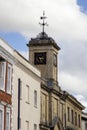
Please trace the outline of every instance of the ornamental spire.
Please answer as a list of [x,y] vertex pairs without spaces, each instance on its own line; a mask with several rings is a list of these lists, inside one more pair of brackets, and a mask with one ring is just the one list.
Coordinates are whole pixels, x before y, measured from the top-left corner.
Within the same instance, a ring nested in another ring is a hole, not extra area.
[[43,16],[40,17],[41,21],[42,20],[44,21],[42,23],[38,23],[42,26],[42,32],[44,36],[44,32],[45,26],[48,26],[47,22],[45,22],[45,20],[47,17],[45,15],[45,11],[43,11]]

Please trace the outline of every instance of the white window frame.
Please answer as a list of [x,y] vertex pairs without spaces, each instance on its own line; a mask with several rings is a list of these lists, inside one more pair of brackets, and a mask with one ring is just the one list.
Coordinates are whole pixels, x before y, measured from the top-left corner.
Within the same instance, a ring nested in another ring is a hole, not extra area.
[[[7,93],[11,94],[11,84],[12,72],[12,67],[9,63],[8,65],[7,72]],[[9,68],[10,68],[10,69],[9,70]],[[9,71],[11,72],[8,72]],[[9,75],[8,76],[8,74],[9,74]]]
[[2,111],[2,129],[1,130],[5,129],[4,128],[4,106],[0,105],[0,111]]
[[1,72],[2,70],[0,77],[0,82],[4,82],[1,84],[0,85],[0,89],[4,91],[5,91],[5,82],[6,70],[6,62],[1,62],[0,64],[2,64],[2,68]]
[[10,108],[6,108],[6,117],[8,112],[9,116],[9,123],[8,127],[9,129],[7,129],[7,116],[6,119],[6,130],[10,130],[10,125],[11,125],[10,120]]

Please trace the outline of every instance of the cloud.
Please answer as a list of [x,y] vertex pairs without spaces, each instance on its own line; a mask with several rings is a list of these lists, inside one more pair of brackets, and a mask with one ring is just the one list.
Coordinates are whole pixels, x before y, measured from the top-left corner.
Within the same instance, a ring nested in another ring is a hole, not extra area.
[[59,73],[59,84],[63,90],[65,90],[74,96],[75,96],[78,101],[82,103],[82,105],[86,106],[85,107],[85,110],[83,111],[87,112],[87,84],[86,86],[87,79],[87,75],[82,77],[78,76],[78,74],[73,75],[70,73],[68,73],[64,71],[63,73],[62,69]]
[[67,71],[71,73],[72,74],[78,74],[78,76],[82,76],[82,77],[86,75],[87,76],[86,72],[85,74],[87,67],[87,62],[86,64],[87,56],[87,43],[83,42],[82,43],[78,42],[79,43],[74,42],[76,43],[64,43],[64,44],[60,52],[59,57],[59,67],[61,71],[62,69],[67,72]]
[[71,75],[70,73],[66,73],[61,71],[59,74],[59,81],[61,82],[59,82],[62,88],[65,90],[69,91],[71,93],[75,94],[79,95],[77,94],[83,95],[83,92],[85,97],[87,94],[86,93],[87,91],[86,80],[84,77],[83,79],[76,75]]
[[85,110],[83,111],[87,112],[87,97],[83,96],[79,94],[78,95],[74,95],[78,100],[79,101],[85,106]]
[[[61,48],[59,55],[59,83],[63,89],[64,89],[74,94],[83,96],[86,95],[87,91],[86,85],[87,73],[87,62],[86,64],[87,58],[87,16],[85,13],[81,12],[81,7],[77,5],[77,0],[49,0],[43,0],[45,1],[37,0],[0,0],[0,31],[4,31],[7,32],[9,31],[18,32],[29,39],[36,36],[42,29],[39,25],[40,19],[39,19],[42,14],[43,10],[45,10],[47,18],[47,23],[48,21],[49,26],[45,28],[45,29],[49,36],[52,36]],[[25,53],[21,51],[22,55],[26,57]],[[87,99],[86,96],[85,99]]]
[[26,33],[26,35],[29,33],[34,33],[39,32],[40,28],[38,24],[39,22],[39,17],[41,16],[43,9],[47,13],[49,26],[47,30],[51,34],[53,34],[57,39],[57,34],[60,40],[60,38],[66,40],[69,38],[69,40],[74,38],[75,39],[82,38],[80,39],[86,38],[86,36],[87,32],[85,28],[87,27],[87,16],[84,14],[80,12],[80,7],[76,4],[76,0],[65,0],[67,1],[61,0],[51,0],[53,1],[47,0],[42,1],[38,0],[24,0],[26,1],[20,0],[0,0],[0,28],[1,30],[10,31],[17,31]]

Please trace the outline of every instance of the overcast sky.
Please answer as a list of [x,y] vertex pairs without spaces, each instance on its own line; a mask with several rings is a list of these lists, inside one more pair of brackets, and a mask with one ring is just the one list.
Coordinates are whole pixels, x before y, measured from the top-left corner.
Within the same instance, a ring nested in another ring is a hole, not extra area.
[[58,61],[59,67],[59,84],[63,90],[65,90],[76,97],[81,103],[87,107],[87,7],[87,0],[78,0],[80,1],[74,0],[42,0],[44,1],[38,0],[0,0],[0,36],[5,40],[13,47],[19,51],[24,54],[26,54],[27,50],[28,50],[26,46],[27,42],[29,41],[31,37],[36,37],[38,33],[39,33],[43,30],[42,29],[38,23],[40,22],[40,17],[42,14],[44,9],[47,17],[47,21],[49,25],[49,26],[45,28],[46,33],[55,40],[60,47],[61,49],[59,53],[59,57]]

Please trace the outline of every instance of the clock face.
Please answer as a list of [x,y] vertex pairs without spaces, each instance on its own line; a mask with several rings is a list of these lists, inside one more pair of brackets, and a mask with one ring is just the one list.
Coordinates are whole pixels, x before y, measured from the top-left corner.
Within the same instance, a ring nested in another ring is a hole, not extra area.
[[53,58],[54,66],[57,66],[57,55],[55,54],[54,53]]
[[37,65],[42,64],[46,64],[46,52],[40,52],[38,53],[34,53],[34,64]]

